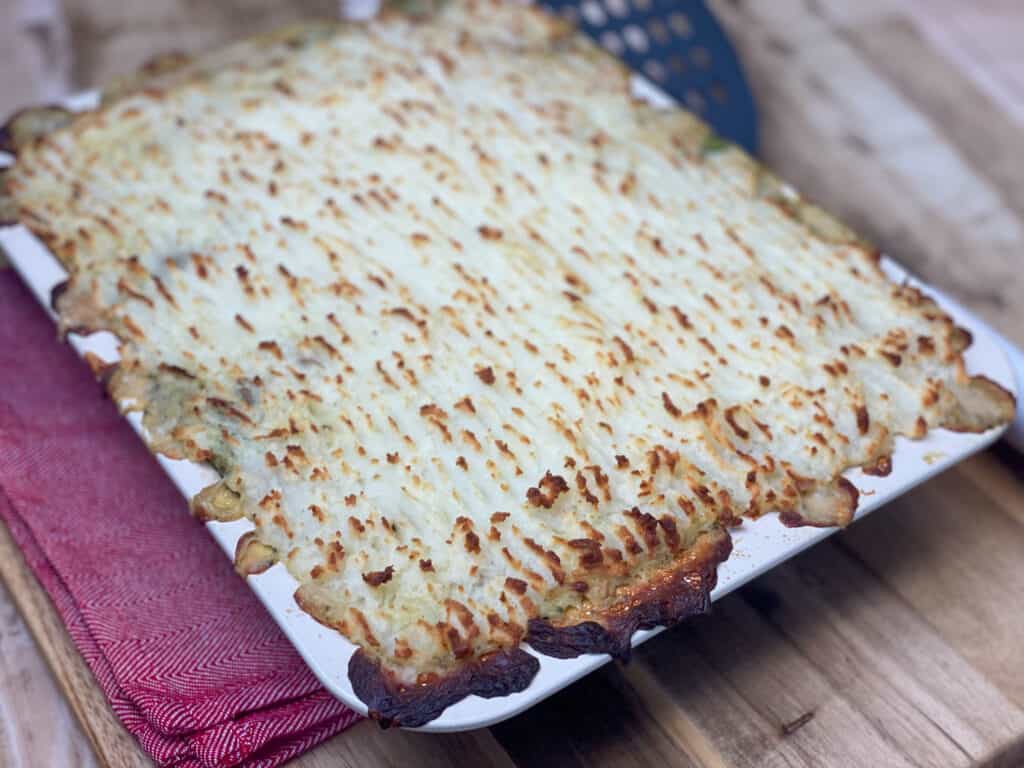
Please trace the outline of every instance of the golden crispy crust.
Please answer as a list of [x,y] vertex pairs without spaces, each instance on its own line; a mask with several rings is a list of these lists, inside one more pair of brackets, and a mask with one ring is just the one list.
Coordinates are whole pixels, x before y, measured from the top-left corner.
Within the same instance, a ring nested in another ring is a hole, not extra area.
[[956,406],[949,411],[942,423],[943,427],[955,432],[981,432],[996,424],[1005,423],[1013,419],[1016,409],[1016,397],[1002,386],[983,375],[975,375],[968,379],[965,386],[956,393]]
[[236,570],[242,577],[263,573],[278,561],[278,553],[273,549],[260,542],[254,531],[250,531],[242,535],[237,542],[234,561]]
[[191,500],[191,511],[200,520],[204,522],[213,520],[223,522],[241,519],[244,515],[241,495],[229,488],[225,481],[220,481],[205,488]]

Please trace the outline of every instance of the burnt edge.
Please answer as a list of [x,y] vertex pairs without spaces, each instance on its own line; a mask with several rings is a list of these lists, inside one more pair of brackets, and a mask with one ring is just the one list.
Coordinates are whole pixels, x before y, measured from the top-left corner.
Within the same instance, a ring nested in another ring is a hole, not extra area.
[[[75,334],[86,336],[105,330],[114,333],[108,329],[101,327],[93,327],[84,323],[70,324],[65,324],[64,315],[59,307],[62,296],[69,290],[72,277],[71,276],[56,284],[50,291],[49,301],[50,309],[57,317],[58,333],[61,340],[66,341],[69,334]],[[113,398],[113,392],[109,391],[109,385],[113,372],[120,363],[112,363],[108,375],[100,379],[107,388],[109,393]],[[38,237],[38,233],[33,228],[29,227],[32,234]],[[51,254],[56,255],[53,249],[46,245]],[[70,273],[70,271],[65,264],[64,269]],[[119,344],[122,339],[117,336]]]
[[16,157],[17,153],[14,144],[12,127],[16,120],[33,107],[27,107],[17,110],[8,116],[0,125],[0,152],[4,152]]
[[[0,167],[0,227],[11,227],[16,226],[19,222],[19,217],[16,205],[13,196],[7,191],[7,179],[13,166],[8,166],[4,167]],[[3,140],[1,135],[0,140]]]
[[872,463],[865,465],[861,468],[864,474],[879,477],[886,477],[892,472],[892,458],[891,454],[881,454]]
[[58,304],[62,296],[70,288],[70,278],[66,278],[53,286],[50,292],[49,299],[49,304],[50,308],[55,314],[60,315],[60,310]]
[[4,152],[16,158],[18,153],[15,145],[13,128],[16,122],[30,113],[50,110],[62,113],[66,115],[73,115],[72,111],[57,103],[53,102],[24,107],[10,114],[0,125],[0,152]]
[[348,667],[348,675],[355,694],[367,705],[368,715],[384,728],[393,726],[410,727],[421,726],[440,716],[447,707],[470,695],[493,698],[506,696],[526,689],[540,669],[539,660],[520,648],[502,650],[462,666],[433,682],[408,686],[399,683],[360,647],[351,658]]
[[859,504],[860,493],[856,486],[845,477],[839,474],[836,479],[837,488],[846,494],[849,502],[846,508],[847,513],[840,520],[828,520],[816,521],[805,518],[798,509],[790,510],[782,510],[778,512],[778,519],[786,528],[806,527],[825,528],[844,527],[852,521]]
[[11,227],[19,224],[19,217],[12,197],[7,190],[7,183],[6,179],[10,171],[12,166],[0,167],[0,227]]
[[663,571],[650,580],[637,586],[623,599],[603,612],[603,622],[588,620],[574,625],[558,626],[547,619],[537,618],[529,620],[525,641],[536,651],[557,658],[571,658],[588,653],[605,653],[620,661],[627,661],[632,653],[631,639],[636,631],[661,626],[670,627],[690,617],[708,613],[710,609],[710,594],[717,582],[717,566],[728,558],[732,550],[732,539],[725,529],[713,533],[714,538],[705,544],[706,550],[698,555],[695,562],[684,562],[679,568]]

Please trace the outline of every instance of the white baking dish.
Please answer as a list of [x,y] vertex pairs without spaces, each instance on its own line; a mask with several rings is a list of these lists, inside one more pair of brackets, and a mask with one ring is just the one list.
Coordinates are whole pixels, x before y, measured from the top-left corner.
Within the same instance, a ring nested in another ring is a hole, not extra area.
[[[364,714],[367,707],[354,695],[347,673],[349,658],[356,648],[339,634],[326,628],[298,608],[292,597],[298,584],[280,563],[264,573],[247,578],[251,587],[325,687],[352,708]],[[897,440],[891,475],[875,478],[855,470],[846,474],[861,493],[857,519],[997,440],[1003,429],[994,429],[982,434],[957,434],[937,429],[920,441]],[[516,715],[610,660],[607,655],[588,655],[569,660],[538,656],[541,670],[526,691],[493,700],[471,696],[448,708],[441,716],[418,730],[433,732],[453,732],[487,726]],[[731,557],[718,568],[718,585],[711,595],[713,601],[833,533],[835,529],[785,528],[772,515],[743,525],[733,532],[734,548]],[[0,242],[19,273],[48,311],[51,289],[67,276],[55,258],[23,227],[0,228]],[[970,373],[983,373],[1012,392],[1017,390],[1014,374],[996,336],[986,326],[950,300],[923,286],[918,286],[934,296],[953,318],[972,333],[975,341],[965,354]],[[187,498],[218,478],[210,467],[158,457],[159,462]],[[231,559],[240,536],[253,526],[246,520],[227,523],[207,522],[207,529]],[[71,342],[81,355],[90,350],[106,360],[116,360],[116,341],[110,334],[100,333],[85,337],[71,335]],[[882,266],[894,281],[909,279],[905,271],[886,258]],[[95,96],[77,96],[69,106],[88,109]],[[668,101],[646,84],[637,89],[654,101]],[[641,643],[663,630],[638,631],[632,644]],[[129,420],[139,430],[139,417],[132,415]]]

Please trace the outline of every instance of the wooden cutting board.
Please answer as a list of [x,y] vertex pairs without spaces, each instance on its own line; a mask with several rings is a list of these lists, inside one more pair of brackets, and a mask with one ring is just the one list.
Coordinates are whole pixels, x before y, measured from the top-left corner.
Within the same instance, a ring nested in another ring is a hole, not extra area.
[[[713,615],[659,636],[642,647],[628,667],[608,666],[519,717],[489,730],[447,737],[383,731],[362,723],[294,762],[300,766],[432,765],[573,766],[1019,766],[1024,764],[1024,458],[1003,449],[979,455],[716,604]],[[1021,84],[1003,70],[999,46],[1018,52],[1024,12],[1017,0],[871,0],[852,4],[839,0],[713,0],[713,5],[745,61],[762,117],[764,158],[787,178],[849,220],[922,276],[947,290],[1019,343],[1024,343],[1024,273],[1019,266],[1024,230],[1024,182],[1017,159],[1024,155],[1024,129],[1003,97]],[[41,766],[146,765],[146,759],[112,714],[49,604],[0,525],[0,612],[0,764],[17,768]],[[123,61],[123,49],[147,57],[165,38],[164,28],[141,23],[123,36],[95,36],[90,61]],[[91,4],[121,14],[117,0],[97,0]]]

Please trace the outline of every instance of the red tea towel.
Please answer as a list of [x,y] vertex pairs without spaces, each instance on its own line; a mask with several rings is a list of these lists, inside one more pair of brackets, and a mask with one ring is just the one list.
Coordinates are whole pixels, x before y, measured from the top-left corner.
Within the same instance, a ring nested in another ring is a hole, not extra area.
[[182,497],[71,348],[56,339],[54,325],[11,270],[0,271],[0,512],[118,716],[160,766],[276,766],[354,723],[359,718],[324,690],[203,528],[190,514]]

